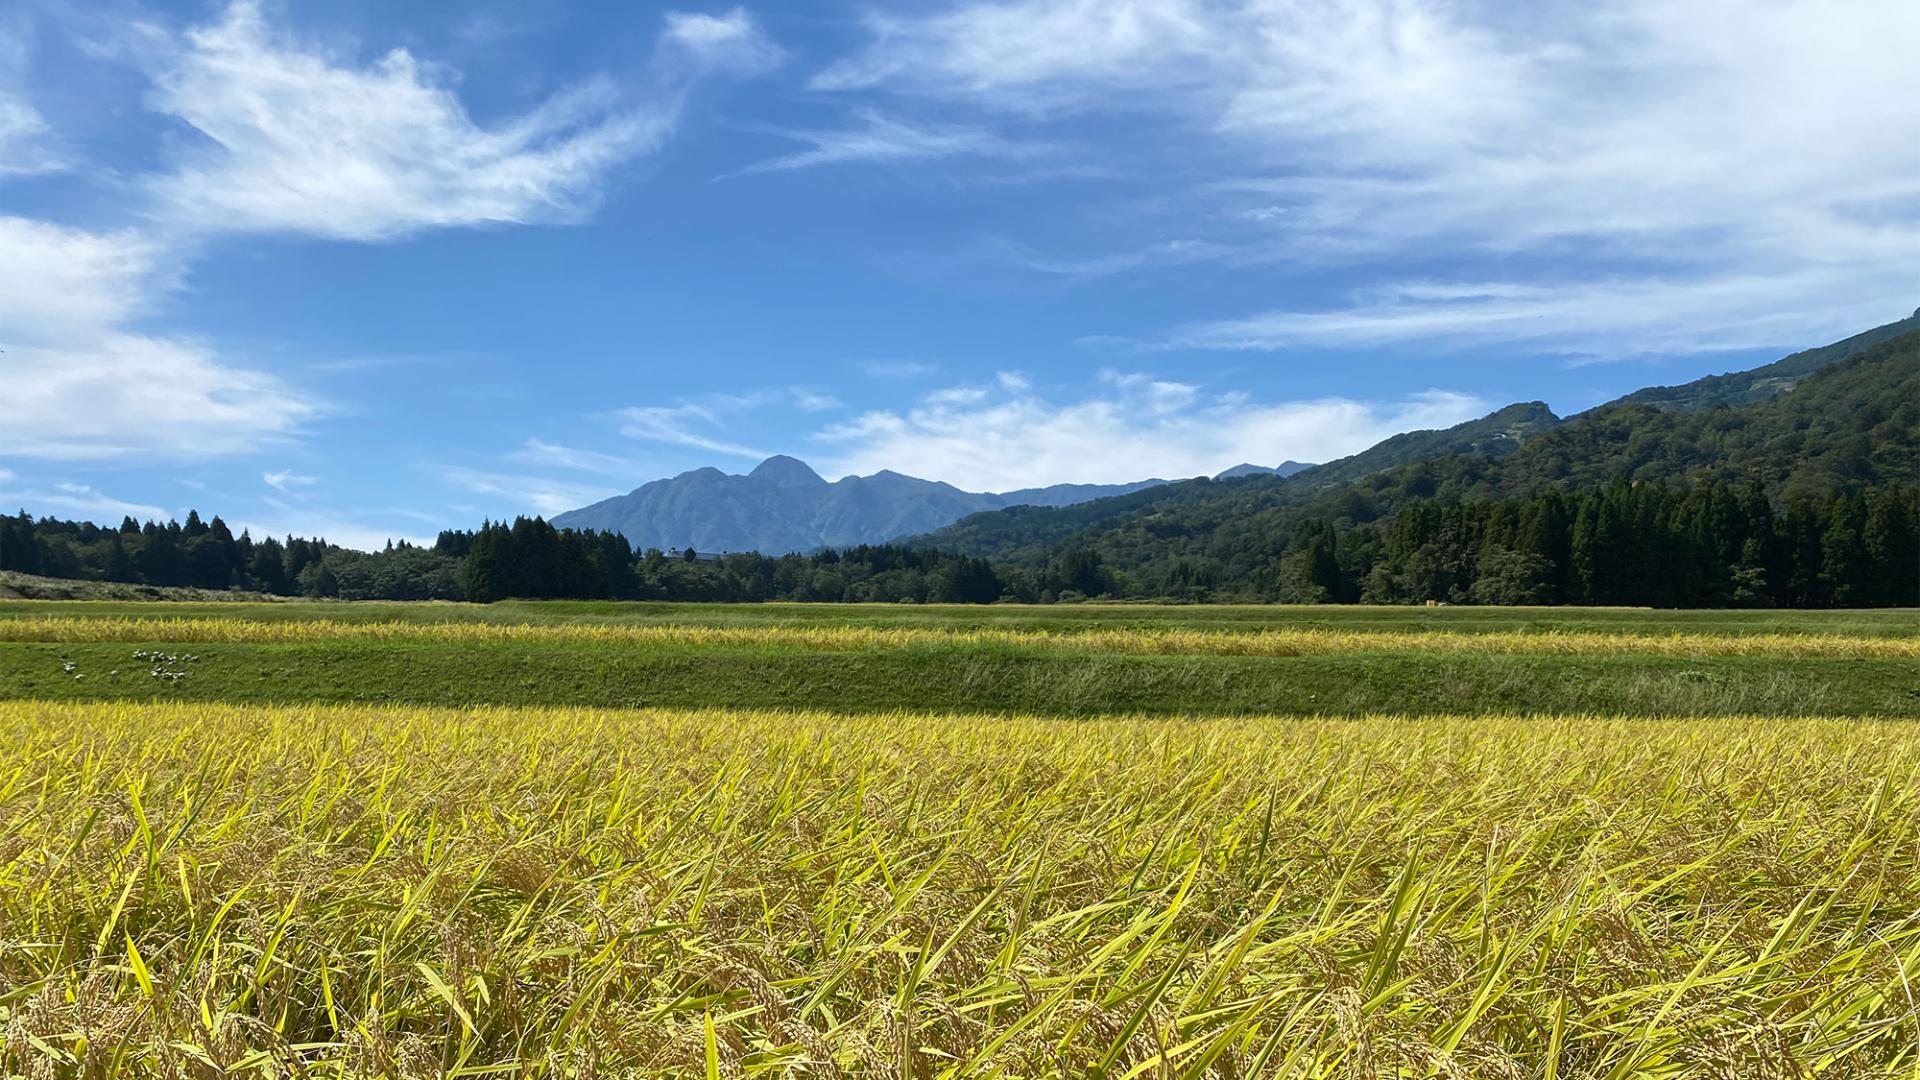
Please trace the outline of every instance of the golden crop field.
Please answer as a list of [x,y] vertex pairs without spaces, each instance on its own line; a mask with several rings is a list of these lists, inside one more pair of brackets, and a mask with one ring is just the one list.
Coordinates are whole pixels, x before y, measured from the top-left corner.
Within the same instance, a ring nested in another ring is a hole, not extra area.
[[653,1076],[1694,1078],[1908,1077],[1920,1074],[1920,730],[1904,722],[1760,718],[1672,721],[1556,716],[1052,720],[1042,717],[9,702],[0,712],[0,998],[6,1042],[0,1072],[24,1076]]
[[719,647],[783,646],[819,650],[859,650],[985,646],[1131,655],[1306,656],[1398,651],[1451,655],[1871,658],[1920,660],[1920,638],[1808,633],[1737,634],[1702,632],[1647,634],[1589,631],[1367,631],[1324,629],[1229,631],[1170,628],[976,629],[777,625],[742,627],[596,624],[427,623],[407,621],[261,620],[231,618],[55,617],[0,619],[0,641],[224,643],[318,642],[343,640]]

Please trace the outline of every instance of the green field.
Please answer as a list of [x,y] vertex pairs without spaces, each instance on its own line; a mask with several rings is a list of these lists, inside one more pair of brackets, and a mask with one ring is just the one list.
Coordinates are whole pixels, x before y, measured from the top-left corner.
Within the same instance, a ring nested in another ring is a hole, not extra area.
[[[1920,642],[1920,620],[1911,612],[1660,612],[1628,610],[1086,606],[903,607],[886,605],[693,605],[539,602],[497,604],[185,604],[0,602],[0,697],[99,700],[174,698],[211,701],[789,708],[983,710],[1054,714],[1267,712],[1286,714],[1536,712],[1679,715],[1723,714],[1906,716],[1920,709],[1920,665],[1914,654],[1875,655],[1864,646]],[[154,618],[300,624],[330,628],[322,640],[293,639],[221,641],[165,634],[133,639],[103,633],[118,620]],[[1366,646],[1297,655],[1240,655],[1212,647],[1293,632],[1300,641],[1366,634]],[[1574,656],[1553,653],[1572,634],[1639,640],[1677,635],[1702,647],[1666,655],[1622,655],[1607,647]],[[590,632],[623,627],[677,627],[740,631],[718,644],[693,640],[629,641]],[[1803,643],[1853,643],[1826,655],[1722,655],[1727,646],[1776,638]],[[197,658],[178,679],[155,677],[134,652],[192,652]],[[581,637],[462,638],[482,627],[582,627]],[[1186,634],[1197,644],[1175,656],[1132,651],[1132,642]],[[69,629],[11,641],[8,627],[35,621],[66,621]],[[863,630],[898,631],[899,641],[864,640]],[[1474,635],[1486,635],[1487,651],[1460,651]],[[394,634],[395,624],[421,624],[418,632]],[[816,631],[818,640],[794,640],[793,631]]]
[[1707,612],[1454,608],[726,606],[576,603],[435,604],[0,602],[0,945],[0,1077],[676,1076],[1526,1078],[1915,1077],[1920,1068],[1920,618],[1913,612]]
[[1075,605],[713,604],[606,601],[503,601],[495,604],[308,601],[250,602],[0,601],[0,618],[171,616],[258,620],[473,622],[518,624],[603,623],[715,626],[793,625],[1052,628],[1168,626],[1197,629],[1280,628],[1405,631],[1598,630],[1627,633],[1713,632],[1735,634],[1791,633],[1920,637],[1920,612],[1913,609],[1832,610],[1657,610],[1622,608],[1197,605],[1095,603]]

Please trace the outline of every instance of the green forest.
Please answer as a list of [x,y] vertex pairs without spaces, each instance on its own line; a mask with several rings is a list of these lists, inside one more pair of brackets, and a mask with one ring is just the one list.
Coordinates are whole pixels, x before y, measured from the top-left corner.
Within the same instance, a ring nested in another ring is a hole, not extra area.
[[1005,564],[928,548],[887,545],[787,556],[633,553],[621,535],[558,529],[536,517],[443,533],[430,548],[397,543],[375,554],[352,551],[316,539],[236,537],[220,518],[140,524],[128,519],[118,528],[20,515],[0,519],[0,570],[147,585],[242,589],[280,595],[369,600],[551,598],[734,601],[1056,602],[1095,599],[1317,603],[1589,604],[1673,607],[1876,607],[1920,603],[1920,489],[1904,483],[1776,506],[1760,485],[1658,486],[1619,481],[1601,487],[1494,499],[1427,498],[1408,501],[1390,516],[1365,523],[1299,514],[1281,533],[1253,514],[1209,524],[1183,543],[1143,522],[1138,531],[1109,534],[1101,546],[1067,546],[1039,565]]

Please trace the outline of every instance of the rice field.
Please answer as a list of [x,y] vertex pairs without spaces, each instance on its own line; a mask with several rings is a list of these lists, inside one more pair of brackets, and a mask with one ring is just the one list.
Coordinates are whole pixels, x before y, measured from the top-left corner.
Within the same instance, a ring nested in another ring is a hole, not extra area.
[[1124,655],[1317,656],[1380,652],[1416,652],[1435,655],[1635,656],[1920,659],[1920,638],[1810,633],[1618,633],[1587,631],[1365,631],[1328,629],[1194,630],[1177,628],[969,629],[848,626],[718,626],[534,623],[290,620],[229,618],[61,617],[0,619],[0,642],[288,643],[348,640],[454,643],[534,643],[645,648],[662,645],[725,648],[773,647],[827,651],[972,648],[1043,649]]
[[[1920,1077],[1920,637],[1900,618],[1723,613],[1707,621],[1634,613],[1440,616],[1288,612],[1263,623],[1237,612],[856,614],[787,619],[758,610],[385,609],[279,604],[293,613],[134,605],[0,605],[0,610],[0,1077],[1247,1077],[1568,1080]],[[671,688],[678,707],[576,708],[581,693],[657,700]],[[771,687],[783,708],[723,706]]]
[[1920,973],[1920,739],[1908,724],[1812,720],[1620,721],[1601,717],[1058,721],[1036,717],[10,704],[0,714],[15,741],[0,779],[0,981],[7,1071],[20,1075],[570,1075],[1756,1077],[1913,1075],[1920,1027],[1910,984]]

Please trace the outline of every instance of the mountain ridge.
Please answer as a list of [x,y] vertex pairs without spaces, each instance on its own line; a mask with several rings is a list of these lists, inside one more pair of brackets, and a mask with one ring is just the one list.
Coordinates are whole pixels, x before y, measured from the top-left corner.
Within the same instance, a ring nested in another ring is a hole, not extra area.
[[1689,411],[1721,405],[1748,404],[1787,392],[1809,375],[1833,363],[1920,328],[1920,308],[1909,317],[1862,332],[1830,344],[1797,352],[1771,363],[1743,371],[1711,375],[1681,385],[1646,387],[1595,408],[1634,404],[1678,411]]
[[[650,482],[622,495],[555,516],[555,526],[620,532],[637,548],[778,554],[903,540],[1005,558],[1011,548],[1029,556],[1108,522],[1167,513],[1183,501],[1221,498],[1254,504],[1302,506],[1319,498],[1362,498],[1408,468],[1445,461],[1452,474],[1478,476],[1521,454],[1496,483],[1551,482],[1621,467],[1619,452],[1610,448],[1639,428],[1677,445],[1709,439],[1677,418],[1744,409],[1780,399],[1808,380],[1850,359],[1878,353],[1920,329],[1920,310],[1912,316],[1748,370],[1708,376],[1676,386],[1647,387],[1563,419],[1540,401],[1515,403],[1449,428],[1402,432],[1353,455],[1313,466],[1289,460],[1272,467],[1241,463],[1208,477],[1171,481],[1156,478],[1127,484],[1062,484],[997,493],[976,492],[887,470],[828,481],[799,459],[775,454],[742,476],[707,467]],[[1588,441],[1601,463],[1573,461]],[[1698,448],[1675,453],[1698,456]]]

